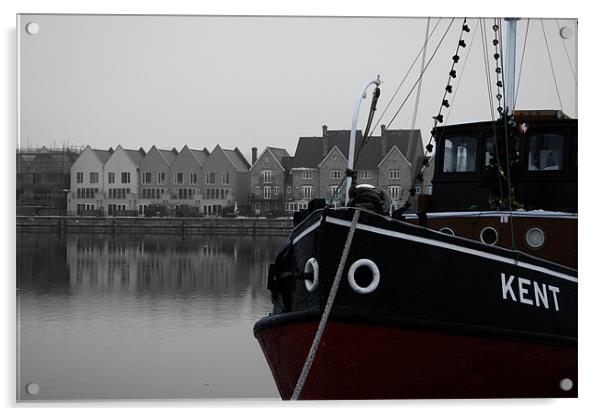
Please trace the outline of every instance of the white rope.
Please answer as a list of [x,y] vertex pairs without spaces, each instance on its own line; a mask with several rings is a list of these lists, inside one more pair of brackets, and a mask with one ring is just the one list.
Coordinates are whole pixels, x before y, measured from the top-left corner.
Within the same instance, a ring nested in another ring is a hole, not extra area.
[[350,250],[351,245],[360,214],[360,209],[356,209],[352,220],[341,258],[325,307],[323,314],[320,321],[309,352],[292,395],[291,400],[298,400],[301,393],[314,360],[329,316],[331,311],[342,276],[344,267]]

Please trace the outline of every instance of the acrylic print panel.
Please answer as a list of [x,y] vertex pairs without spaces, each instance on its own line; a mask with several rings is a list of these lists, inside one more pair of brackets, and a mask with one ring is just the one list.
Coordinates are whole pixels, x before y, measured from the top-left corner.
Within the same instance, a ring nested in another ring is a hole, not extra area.
[[18,17],[19,145],[17,152],[17,397],[19,401],[232,398],[349,399],[576,397],[578,388],[576,344],[577,284],[577,21],[568,19],[392,18],[62,15],[25,14]]

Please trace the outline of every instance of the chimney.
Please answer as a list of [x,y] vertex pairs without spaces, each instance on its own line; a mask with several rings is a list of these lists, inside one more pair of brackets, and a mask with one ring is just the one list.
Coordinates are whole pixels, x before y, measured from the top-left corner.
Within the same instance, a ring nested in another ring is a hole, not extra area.
[[254,165],[256,163],[257,159],[257,149],[256,147],[252,147],[252,165]]
[[387,138],[386,125],[382,124],[384,125],[381,125],[381,140],[380,138],[381,146],[381,158],[385,156],[387,153]]
[[322,143],[322,157],[324,157],[327,155],[328,151],[328,137],[327,139],[328,133],[328,126],[323,124],[322,129],[323,138]]

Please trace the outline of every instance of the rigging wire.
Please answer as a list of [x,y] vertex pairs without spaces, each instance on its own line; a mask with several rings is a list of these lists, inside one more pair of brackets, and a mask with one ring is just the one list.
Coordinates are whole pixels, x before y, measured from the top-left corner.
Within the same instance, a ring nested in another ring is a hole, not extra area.
[[514,99],[515,109],[516,107],[516,103],[518,102],[518,98],[520,90],[520,84],[522,77],[522,72],[525,55],[527,41],[529,30],[530,23],[530,19],[528,17],[527,19],[527,23],[525,31],[525,37],[523,43],[523,47],[520,65],[519,67],[519,71],[517,83],[515,101]]
[[[463,41],[462,38],[464,31],[470,32],[467,25],[467,18],[464,18],[462,25],[462,29],[460,33],[460,37],[457,48],[455,52],[454,58],[454,62],[452,65],[452,70],[450,71],[447,83],[447,87],[451,88],[450,84],[452,76],[452,72],[454,74],[453,78],[455,78],[455,72],[453,69],[457,61],[455,58],[458,57],[458,53],[460,46]],[[410,192],[403,206],[407,206],[410,200],[415,194],[415,184],[417,180],[420,176],[424,167],[428,166],[428,158],[425,156],[423,160],[423,165],[417,172],[415,176],[409,189]],[[435,116],[434,126],[428,143],[426,147],[428,152],[430,152],[429,147],[433,148],[431,144],[434,137],[434,130],[437,124],[438,120]],[[451,93],[451,89],[450,90],[446,88],[438,113],[441,118],[441,111],[446,101],[445,99],[448,93]],[[472,45],[472,40],[474,40],[474,32],[471,41],[471,47],[468,48],[470,52]],[[465,65],[465,63],[461,70],[463,72]],[[437,48],[441,45],[442,38]],[[461,79],[461,77],[459,78],[458,86]],[[389,125],[394,121],[392,119]],[[442,131],[446,128],[444,125]],[[398,111],[401,110],[401,106]],[[449,104],[446,105],[449,107]],[[452,98],[452,102],[454,101]],[[403,105],[405,102],[401,104]]]
[[547,38],[543,21],[543,19],[540,19],[540,21],[544,38],[548,56],[553,78],[556,91],[560,107],[561,110],[564,111],[558,87],[557,79],[556,78],[552,60],[548,42]]
[[[421,55],[426,46],[426,41],[425,43],[416,56],[413,61],[410,67],[402,79],[394,93],[389,101],[385,107],[385,108],[375,124],[377,126],[386,113],[397,94],[401,88],[403,84],[411,72],[418,59]],[[434,28],[428,36],[427,41],[431,38],[437,29],[442,19],[443,18],[439,18],[436,23]],[[376,127],[370,133],[368,138],[372,136]]]
[[[561,36],[561,43],[562,45],[568,60],[576,85],[578,85],[578,81],[577,76],[567,49],[564,40]],[[557,27],[558,27],[559,31],[559,33],[561,29],[559,24],[558,19],[555,19]]]
[[[443,41],[446,37],[450,29],[453,22],[454,22],[455,18],[452,19],[445,32],[436,47],[435,50],[429,59],[424,69],[410,90],[408,94],[399,107],[397,111],[389,122],[386,127],[388,129],[395,119],[399,114],[401,110],[408,100],[429,66],[440,47]],[[448,79],[448,85],[451,78],[451,74]],[[441,104],[439,111],[441,111],[443,104]],[[371,136],[374,131],[371,133]]]
[[[411,157],[412,153],[411,153],[414,135],[414,132],[421,93],[422,85],[422,79],[421,77],[416,94],[416,99],[411,124],[409,136],[407,149],[406,153],[408,160],[412,161]],[[428,37],[430,22],[430,18],[427,18],[426,30],[425,34],[425,38],[421,63],[421,73],[424,72],[425,61],[426,55],[426,50],[428,41]]]

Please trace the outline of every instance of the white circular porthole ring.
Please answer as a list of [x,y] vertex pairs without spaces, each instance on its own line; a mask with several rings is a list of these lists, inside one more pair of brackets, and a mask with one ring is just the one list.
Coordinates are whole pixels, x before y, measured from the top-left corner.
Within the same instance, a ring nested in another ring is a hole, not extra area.
[[[380,280],[380,274],[379,270],[377,266],[373,261],[366,259],[361,259],[354,262],[350,267],[348,273],[348,280],[349,284],[353,290],[357,293],[362,294],[368,294],[374,291],[378,287]],[[365,266],[369,268],[372,274],[372,281],[368,286],[364,287],[359,286],[355,280],[355,273],[357,269],[362,266]]]
[[525,234],[525,240],[528,246],[532,249],[540,249],[545,244],[546,240],[546,236],[545,232],[540,228],[534,227],[527,230]]
[[439,228],[439,232],[450,235],[455,236],[455,234],[454,230],[449,227],[444,227],[440,229]]
[[[499,237],[498,233],[496,229],[492,227],[486,227],[481,230],[480,234],[480,238],[481,242],[482,242],[489,245],[494,245],[498,242],[499,238]],[[488,231],[492,231],[493,232],[495,236],[495,240],[493,242],[489,242],[485,241],[484,237],[484,233]]]
[[319,264],[315,258],[311,258],[307,260],[304,269],[304,273],[312,273],[313,279],[311,280],[304,280],[305,286],[308,292],[312,292],[316,289],[318,285],[319,273]]

